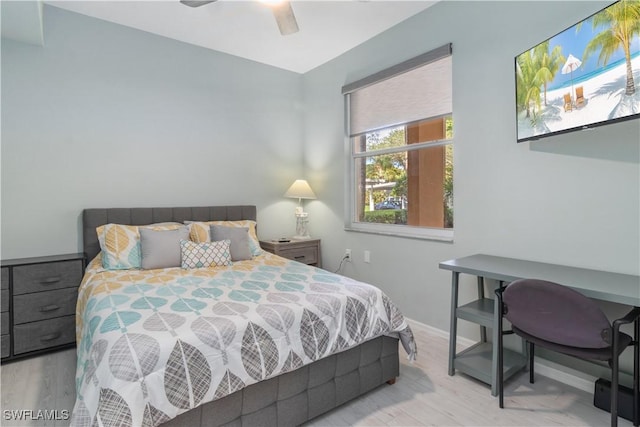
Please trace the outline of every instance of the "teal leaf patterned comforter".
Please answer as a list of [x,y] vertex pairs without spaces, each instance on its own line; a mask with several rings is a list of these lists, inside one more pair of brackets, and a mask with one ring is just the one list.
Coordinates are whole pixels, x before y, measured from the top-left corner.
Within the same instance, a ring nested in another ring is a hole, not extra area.
[[176,269],[103,271],[98,257],[89,265],[79,291],[77,311],[77,349],[78,357],[76,379],[77,396],[71,422],[72,426],[117,425],[156,426],[204,403],[224,397],[249,385],[293,370],[334,353],[340,352],[381,335],[398,335],[411,359],[416,357],[416,348],[411,331],[397,307],[376,287],[266,253],[247,261],[236,262],[233,266],[192,270]]

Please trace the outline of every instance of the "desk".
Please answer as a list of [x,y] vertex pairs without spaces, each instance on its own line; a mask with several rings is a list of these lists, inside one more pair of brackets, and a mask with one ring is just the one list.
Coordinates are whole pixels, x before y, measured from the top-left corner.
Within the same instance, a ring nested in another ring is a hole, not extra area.
[[[497,301],[484,297],[484,279],[492,279],[502,283],[524,278],[534,278],[559,283],[574,289],[593,299],[640,307],[640,277],[637,276],[530,261],[481,254],[440,262],[439,268],[452,271],[452,284],[448,375],[454,375],[456,369],[466,373],[490,385],[493,396],[497,394],[497,350],[497,317],[493,315],[497,310]],[[458,318],[479,324],[481,328],[481,342],[456,355],[457,322]],[[479,299],[458,308],[458,286],[460,273],[478,276],[478,295]],[[526,365],[524,350],[521,354],[505,349],[505,380]],[[486,327],[492,328],[492,343],[487,342]]]

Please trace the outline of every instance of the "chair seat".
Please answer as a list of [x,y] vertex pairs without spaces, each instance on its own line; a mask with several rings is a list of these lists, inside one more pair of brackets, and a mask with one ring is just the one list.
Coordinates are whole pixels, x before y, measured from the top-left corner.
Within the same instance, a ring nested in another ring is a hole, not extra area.
[[[612,346],[601,348],[582,348],[563,345],[541,339],[530,335],[514,326],[511,327],[514,333],[526,340],[542,347],[561,353],[581,358],[606,361],[612,360]],[[620,343],[618,347],[619,351],[618,355],[623,352],[632,341],[632,337],[620,331],[619,336]]]

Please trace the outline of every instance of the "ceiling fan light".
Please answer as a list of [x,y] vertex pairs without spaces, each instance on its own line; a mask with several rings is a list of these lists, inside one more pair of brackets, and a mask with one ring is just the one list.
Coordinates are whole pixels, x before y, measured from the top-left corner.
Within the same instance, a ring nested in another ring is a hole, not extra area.
[[[258,0],[271,8],[277,23],[281,34],[284,35],[289,35],[299,31],[298,25],[291,5],[289,0]],[[187,6],[194,7],[202,6],[216,1],[218,0],[180,0],[181,3]]]

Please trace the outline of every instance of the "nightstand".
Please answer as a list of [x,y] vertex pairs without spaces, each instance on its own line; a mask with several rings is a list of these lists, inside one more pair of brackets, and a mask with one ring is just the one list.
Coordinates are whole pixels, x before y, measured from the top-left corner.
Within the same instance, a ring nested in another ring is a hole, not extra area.
[[321,268],[322,264],[320,239],[311,239],[307,240],[292,240],[288,242],[280,242],[276,240],[260,241],[261,248],[265,250],[279,256],[306,264],[315,266]]
[[2,323],[1,348],[2,362],[64,348],[75,346],[75,312],[78,288],[81,282],[85,266],[85,255],[80,253],[75,254],[48,256],[7,260],[1,260],[1,319]]

